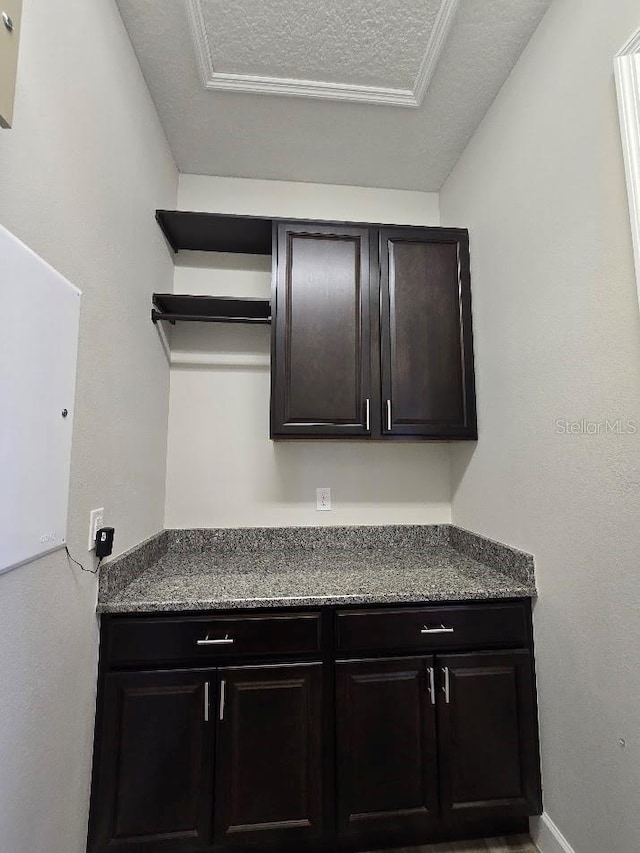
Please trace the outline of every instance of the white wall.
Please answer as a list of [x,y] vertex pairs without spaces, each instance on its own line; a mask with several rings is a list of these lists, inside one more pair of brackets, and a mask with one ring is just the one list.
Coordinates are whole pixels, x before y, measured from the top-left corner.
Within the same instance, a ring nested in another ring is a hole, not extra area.
[[[637,662],[640,645],[640,316],[635,285],[612,66],[613,55],[640,24],[638,0],[556,0],[441,192],[442,223],[469,227],[472,240],[472,270],[480,439],[477,446],[457,446],[453,452],[453,522],[535,553],[540,596],[535,612],[545,809],[577,853],[631,853],[638,849],[640,834],[640,669]],[[639,429],[635,434],[579,434],[563,434],[556,420],[603,422],[607,419],[633,420]],[[543,849],[557,853],[545,829]]]
[[[171,377],[166,509],[166,527],[347,524],[434,523],[450,521],[450,481],[448,445],[329,442],[272,442],[269,438],[269,327],[177,326],[171,339],[175,358],[196,353],[219,364],[204,366],[172,366]],[[180,175],[179,208],[254,215],[433,225],[439,224],[438,195],[418,192]],[[192,253],[182,253],[176,257],[175,292],[223,295],[270,296],[270,258]],[[315,488],[331,486],[334,509],[330,512],[315,511]],[[234,366],[220,364],[223,360],[239,362]]]
[[[163,520],[168,382],[168,366],[149,316],[151,290],[172,287],[173,263],[153,218],[154,207],[175,205],[177,172],[114,3],[110,0],[31,0],[24,5],[14,129],[0,132],[0,221],[83,290],[70,501],[69,536],[71,552],[87,564],[88,513],[91,507],[105,506],[105,520],[116,527],[115,552],[120,552],[161,529]],[[95,578],[69,565],[63,552],[0,576],[0,848],[3,853],[83,853],[85,847],[96,678],[97,634]]]
[[178,204],[180,209],[246,215],[322,219],[344,221],[373,222],[430,226],[439,224],[439,199],[437,193],[336,185],[279,181],[242,179],[181,174],[179,179]]

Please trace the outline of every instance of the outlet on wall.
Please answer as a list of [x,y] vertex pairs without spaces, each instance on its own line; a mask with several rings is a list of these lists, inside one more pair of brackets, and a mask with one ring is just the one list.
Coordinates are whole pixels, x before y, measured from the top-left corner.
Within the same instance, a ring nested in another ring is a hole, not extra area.
[[95,543],[97,531],[104,526],[104,508],[99,508],[91,511],[90,514],[89,535],[88,542],[88,551],[91,551],[95,549]]
[[317,508],[318,511],[327,511],[331,510],[331,489],[328,487],[316,488]]

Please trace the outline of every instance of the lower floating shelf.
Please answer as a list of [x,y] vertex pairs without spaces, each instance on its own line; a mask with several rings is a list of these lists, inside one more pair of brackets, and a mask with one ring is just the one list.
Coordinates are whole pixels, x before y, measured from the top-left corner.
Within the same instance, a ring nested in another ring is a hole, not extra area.
[[179,322],[207,322],[261,324],[269,324],[271,320],[271,303],[269,299],[201,296],[154,293],[151,316],[154,323],[163,320],[172,323]]

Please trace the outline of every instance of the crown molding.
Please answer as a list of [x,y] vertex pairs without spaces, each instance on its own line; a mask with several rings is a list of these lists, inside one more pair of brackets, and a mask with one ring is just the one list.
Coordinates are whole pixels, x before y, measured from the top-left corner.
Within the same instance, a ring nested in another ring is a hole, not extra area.
[[640,53],[640,30],[638,30],[623,46],[618,53],[616,57],[620,57],[633,54]]
[[243,92],[253,94],[287,96],[416,108],[421,105],[438,63],[456,13],[459,0],[442,0],[427,47],[412,89],[398,89],[374,86],[356,85],[299,79],[293,79],[217,72],[214,67],[213,54],[207,33],[202,6],[202,0],[185,0],[188,17],[200,76],[205,90]]
[[434,74],[456,14],[459,0],[443,0],[440,7],[419,71],[414,82],[413,93],[417,106],[421,105]]
[[614,67],[627,189],[639,304],[640,302],[640,30],[631,37],[614,59]]
[[382,104],[415,108],[419,106],[412,90],[393,89],[382,87],[364,86],[297,79],[276,78],[215,72],[205,84],[205,89],[241,92],[247,92],[253,94],[274,95],[356,102],[375,104]]
[[200,0],[185,0],[186,11],[195,51],[198,68],[203,85],[206,89],[208,83],[214,75],[213,61],[202,8]]

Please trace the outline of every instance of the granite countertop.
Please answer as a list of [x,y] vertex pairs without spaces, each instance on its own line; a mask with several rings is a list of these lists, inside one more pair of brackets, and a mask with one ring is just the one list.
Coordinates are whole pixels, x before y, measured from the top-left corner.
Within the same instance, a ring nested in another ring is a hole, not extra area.
[[293,528],[222,531],[166,531],[106,567],[100,586],[98,611],[104,613],[168,612],[268,607],[476,600],[535,596],[536,592],[531,556],[448,525],[369,528]]

